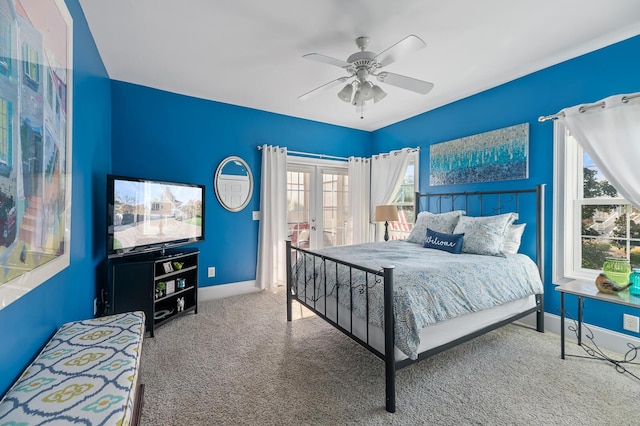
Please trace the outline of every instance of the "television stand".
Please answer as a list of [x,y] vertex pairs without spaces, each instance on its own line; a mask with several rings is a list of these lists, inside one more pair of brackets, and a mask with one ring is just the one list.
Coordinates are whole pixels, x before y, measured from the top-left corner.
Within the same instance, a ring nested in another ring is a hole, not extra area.
[[144,311],[146,318],[145,322],[146,330],[153,338],[155,328],[179,316],[192,311],[197,314],[198,264],[199,251],[195,249],[184,249],[179,251],[171,252],[164,251],[108,260],[108,277],[106,289],[106,304],[104,315],[140,310]]

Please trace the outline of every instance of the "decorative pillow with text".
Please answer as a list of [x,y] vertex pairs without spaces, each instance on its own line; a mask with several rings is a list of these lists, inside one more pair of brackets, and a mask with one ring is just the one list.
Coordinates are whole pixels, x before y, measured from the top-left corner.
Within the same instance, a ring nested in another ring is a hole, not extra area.
[[423,246],[425,248],[429,248],[441,250],[456,254],[460,254],[463,246],[464,233],[460,234],[441,233],[428,228],[427,227],[426,236]]

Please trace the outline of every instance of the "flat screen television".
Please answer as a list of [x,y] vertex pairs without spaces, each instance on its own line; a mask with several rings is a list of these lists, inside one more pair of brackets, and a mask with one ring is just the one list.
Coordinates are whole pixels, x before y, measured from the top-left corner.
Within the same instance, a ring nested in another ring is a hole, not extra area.
[[204,241],[204,219],[205,189],[204,185],[107,175],[107,254],[110,258],[151,252]]

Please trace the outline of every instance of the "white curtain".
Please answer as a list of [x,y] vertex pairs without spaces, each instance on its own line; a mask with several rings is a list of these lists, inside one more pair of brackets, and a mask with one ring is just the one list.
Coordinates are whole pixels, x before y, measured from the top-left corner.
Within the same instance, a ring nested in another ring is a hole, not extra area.
[[371,164],[370,159],[358,157],[349,157],[348,162],[348,179],[349,184],[348,201],[349,208],[348,213],[348,244],[358,244],[370,241],[370,217],[369,213],[370,197],[370,188]]
[[[378,205],[390,204],[401,186],[408,163],[415,150],[411,148],[405,148],[398,151],[393,151],[389,153],[376,155],[372,157],[371,173],[371,191],[370,214],[371,221],[375,221],[375,207]],[[379,223],[376,229],[376,240],[381,241],[381,227]]]
[[640,92],[633,94],[611,96],[597,103],[598,106],[577,106],[564,109],[559,114],[559,121],[565,125],[601,171],[622,196],[636,207],[640,209],[640,175],[638,171],[640,167]]
[[371,195],[370,216],[372,220],[375,220],[374,212],[377,205],[390,204],[400,187],[413,149],[407,148],[398,151],[393,151],[389,153],[376,155],[372,157],[371,173]]
[[287,224],[287,199],[286,195],[287,181],[287,157],[286,148],[263,145],[262,150],[262,160],[260,202],[260,215],[256,280],[258,288],[269,289],[286,284],[286,264],[285,241],[288,235]]

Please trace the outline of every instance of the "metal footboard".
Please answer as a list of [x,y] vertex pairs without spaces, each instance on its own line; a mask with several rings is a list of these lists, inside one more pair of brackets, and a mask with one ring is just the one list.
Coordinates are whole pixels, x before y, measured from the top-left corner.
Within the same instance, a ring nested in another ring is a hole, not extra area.
[[[395,412],[395,378],[396,364],[394,350],[395,339],[393,293],[393,266],[383,267],[379,270],[375,270],[312,252],[292,245],[290,240],[286,240],[287,263],[287,321],[292,321],[292,300],[296,301],[338,329],[385,362],[385,380],[386,410],[391,413]],[[375,285],[382,285],[384,293],[384,353],[372,346],[369,337],[369,290]],[[365,336],[360,337],[353,333],[353,291],[364,292],[366,301]],[[334,264],[336,278],[335,285],[335,319],[327,313],[327,295],[332,292],[327,286],[327,263]],[[349,326],[345,327],[340,321],[340,304],[339,287],[349,285]],[[349,282],[341,283],[337,278],[339,267],[349,269]],[[298,294],[299,289],[294,283],[299,277],[300,272],[304,274],[304,291]],[[364,274],[364,282],[353,282],[353,271],[358,271]],[[324,274],[319,279],[315,271],[317,262],[324,270]],[[307,268],[312,269],[312,280],[307,279],[308,272]],[[319,286],[323,290],[320,295],[317,290]],[[310,298],[308,292],[312,293]]]

